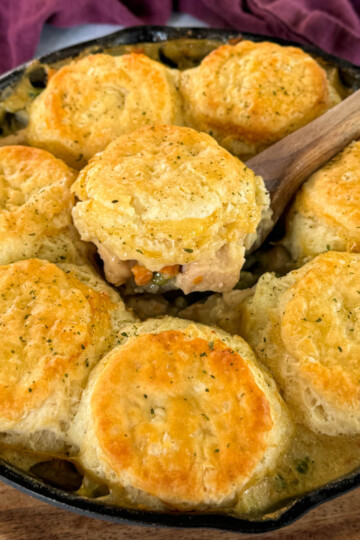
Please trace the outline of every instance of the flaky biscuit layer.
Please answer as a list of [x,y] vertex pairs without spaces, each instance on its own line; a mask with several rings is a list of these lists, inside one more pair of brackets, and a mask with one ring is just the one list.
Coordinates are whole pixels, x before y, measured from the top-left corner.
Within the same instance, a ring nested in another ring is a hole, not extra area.
[[56,262],[64,261],[81,264],[87,261],[87,246],[81,241],[72,223],[71,212],[74,202],[74,196],[69,189],[76,178],[76,172],[68,167],[65,163],[43,150],[18,145],[0,147],[0,264],[8,264],[21,259],[36,257]]
[[212,134],[225,147],[233,153],[243,158],[250,156],[314,119],[340,100],[335,91],[329,86],[325,72],[313,58],[298,48],[281,46],[270,42],[259,42],[242,41],[235,45],[223,45],[205,57],[198,67],[184,71],[181,75],[181,89],[187,121],[192,126]]
[[52,451],[56,440],[63,440],[81,392],[91,369],[97,362],[114,344],[121,324],[132,319],[116,292],[98,278],[90,268],[64,264],[62,269],[51,263],[37,259],[31,259],[0,267],[0,432],[5,441],[44,451]]
[[153,505],[158,501],[180,508],[224,504],[232,500],[250,481],[262,476],[275,465],[276,459],[287,443],[291,430],[291,425],[282,401],[271,378],[259,368],[251,350],[242,339],[211,328],[168,317],[161,320],[149,320],[143,323],[125,327],[121,333],[123,343],[105,357],[93,373],[70,433],[80,450],[80,460],[85,469],[103,479],[116,489],[137,490],[154,498]]
[[113,140],[121,134],[130,132],[144,125],[170,123],[181,124],[181,116],[179,100],[176,89],[178,75],[175,70],[171,70],[140,53],[133,53],[120,56],[112,56],[104,54],[90,55],[64,66],[52,76],[46,88],[31,106],[27,137],[30,144],[46,149],[62,159],[72,167],[79,169],[96,153],[102,150]]
[[298,193],[287,219],[287,231],[283,242],[294,258],[298,262],[328,250],[360,252],[360,141],[353,143],[310,177]]
[[253,294],[245,299],[240,307],[241,315],[239,332],[253,347],[259,358],[272,370],[284,391],[286,399],[292,406],[299,419],[314,430],[331,435],[360,433],[360,410],[359,406],[360,392],[360,345],[359,341],[360,319],[360,254],[350,253],[329,252],[316,257],[308,264],[282,278],[276,278],[271,274],[264,274],[260,279]]

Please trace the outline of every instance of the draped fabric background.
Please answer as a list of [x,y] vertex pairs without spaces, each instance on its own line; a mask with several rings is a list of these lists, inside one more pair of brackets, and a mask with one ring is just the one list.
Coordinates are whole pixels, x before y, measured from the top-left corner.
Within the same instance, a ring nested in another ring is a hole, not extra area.
[[105,23],[129,26],[143,24],[166,24],[173,10],[188,13],[217,28],[234,28],[238,30],[270,35],[303,43],[311,43],[328,52],[333,53],[360,65],[360,0],[177,0],[114,0],[0,0],[0,73],[32,58],[39,40],[42,27],[45,22],[61,27],[66,27],[89,23]]

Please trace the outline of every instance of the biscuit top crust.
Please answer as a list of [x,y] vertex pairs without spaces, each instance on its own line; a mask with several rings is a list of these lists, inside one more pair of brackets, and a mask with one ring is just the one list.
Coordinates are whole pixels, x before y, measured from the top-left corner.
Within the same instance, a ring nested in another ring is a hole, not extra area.
[[360,140],[350,145],[327,164],[309,178],[297,195],[294,210],[306,216],[311,216],[319,218],[331,227],[335,227],[336,230],[341,229],[348,241],[348,249],[354,251],[360,251]]
[[0,149],[0,243],[12,234],[16,239],[20,235],[36,236],[42,234],[50,235],[69,225],[71,221],[71,209],[74,203],[74,196],[69,190],[76,177],[76,173],[63,162],[44,150],[22,146],[5,146]]
[[359,411],[360,389],[360,261],[360,255],[356,254],[329,252],[318,257],[310,263],[306,272],[301,271],[301,277],[286,292],[287,300],[281,322],[281,338],[288,354],[296,359],[300,377],[306,381],[324,398],[338,408]]
[[70,391],[71,384],[87,377],[94,359],[98,359],[100,353],[108,351],[112,339],[111,312],[116,306],[105,292],[97,292],[80,281],[70,272],[66,273],[53,264],[36,259],[32,259],[0,267],[0,419],[17,420],[32,410],[42,406],[44,402],[59,385],[63,385],[64,393]]
[[83,239],[100,241],[121,260],[135,259],[153,271],[160,270],[163,265],[184,264],[201,259],[207,259],[228,242],[237,242],[240,246],[247,234],[255,232],[260,219],[262,207],[257,200],[258,179],[252,171],[221,147],[209,136],[189,128],[172,126],[157,126],[144,128],[119,138],[109,145],[104,152],[95,156],[81,172],[73,188],[80,200],[73,212],[75,223]]
[[144,125],[170,123],[180,123],[180,107],[176,89],[177,79],[177,72],[172,70],[140,53],[132,53],[116,57],[104,54],[90,55],[63,67],[51,77],[47,87],[35,101],[31,109],[28,131],[28,137],[31,144],[45,148],[62,158],[73,167],[79,169],[97,152],[102,150],[115,138],[123,133],[128,133]]
[[108,355],[106,364],[95,384],[91,399],[91,410],[98,442],[110,467],[122,481],[171,503],[200,503],[219,502],[231,496],[246,483],[263,457],[268,445],[267,439],[273,426],[269,402],[249,367],[237,351],[216,338],[212,342],[201,338],[190,338],[180,331],[171,330],[153,334],[146,334],[134,337]]
[[300,127],[323,113],[330,105],[330,97],[326,73],[315,60],[298,48],[282,46],[267,42],[255,43],[248,41],[242,41],[235,45],[223,45],[204,58],[199,67],[183,72],[181,86],[191,117],[196,119],[208,127],[221,130],[226,134],[233,134],[250,142],[260,141],[269,143]]

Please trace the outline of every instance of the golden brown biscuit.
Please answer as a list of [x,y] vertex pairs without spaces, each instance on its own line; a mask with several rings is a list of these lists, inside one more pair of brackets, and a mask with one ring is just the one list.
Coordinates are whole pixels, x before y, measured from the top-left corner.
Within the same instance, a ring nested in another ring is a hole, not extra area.
[[69,189],[76,177],[76,173],[60,160],[43,150],[21,146],[5,146],[0,149],[0,264],[7,264],[23,259],[34,257],[47,259],[53,262],[67,261],[81,264],[86,260],[87,246],[81,241],[72,223],[71,210],[74,204],[74,196]]
[[124,133],[128,133],[144,125],[169,123],[174,124],[181,123],[179,101],[176,88],[178,75],[176,70],[172,70],[138,52],[116,57],[104,54],[90,55],[61,68],[50,80],[47,87],[31,106],[27,137],[30,144],[48,150],[76,169],[83,167],[89,158],[106,147],[112,140]]
[[185,127],[167,126],[156,126],[143,128],[117,139],[98,155],[81,171],[73,189],[80,201],[73,210],[74,222],[82,238],[95,243],[104,262],[107,280],[119,286],[133,275],[138,286],[149,285],[150,292],[157,292],[159,280],[168,281],[186,292],[208,290],[231,290],[237,282],[244,258],[244,252],[256,239],[256,229],[262,217],[262,225],[266,224],[269,211],[269,198],[261,178],[216,143],[210,136]]
[[126,310],[118,294],[98,278],[90,268],[64,264],[61,268],[51,263],[37,259],[31,259],[0,267],[0,437],[3,442],[49,452],[63,449],[65,433],[91,369],[104,354],[114,345],[119,327],[133,318]]
[[360,141],[353,143],[310,177],[298,193],[287,219],[287,232],[283,243],[289,251],[295,261],[299,264],[306,259],[329,250],[360,252]]
[[241,306],[241,321],[238,332],[252,345],[260,360],[270,368],[283,389],[286,401],[291,405],[300,420],[316,431],[330,435],[360,434],[360,344],[359,340],[360,322],[360,254],[330,252],[320,255],[301,268],[279,279],[270,274],[264,274],[260,279],[253,294],[246,299]]
[[121,335],[123,342],[105,357],[93,372],[70,432],[70,439],[80,447],[79,459],[85,470],[109,484],[113,489],[124,490],[126,496],[139,503],[148,495],[147,507],[159,507],[161,502],[178,508],[225,504],[231,502],[245,486],[263,476],[276,465],[277,458],[287,444],[291,433],[291,424],[284,405],[271,378],[259,368],[250,347],[240,338],[211,328],[169,317],[123,327]]
[[244,159],[254,154],[314,119],[340,100],[335,90],[329,86],[325,72],[314,59],[298,48],[282,46],[267,42],[255,43],[248,41],[242,41],[235,45],[223,45],[205,57],[199,67],[182,72],[180,85],[187,121],[192,126],[211,134],[228,150]]

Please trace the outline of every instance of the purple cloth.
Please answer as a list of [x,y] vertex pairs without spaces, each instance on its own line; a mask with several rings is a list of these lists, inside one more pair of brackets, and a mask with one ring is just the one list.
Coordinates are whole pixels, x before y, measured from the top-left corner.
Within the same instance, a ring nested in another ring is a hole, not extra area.
[[191,0],[181,0],[180,5],[182,11],[192,14],[214,26],[219,26],[237,29],[241,31],[269,35],[302,43],[315,45],[322,49],[360,65],[360,0],[220,0],[202,0],[198,3]]
[[[360,0],[179,0],[177,8],[180,12],[185,12],[191,14],[215,27],[232,28],[242,31],[270,35],[303,43],[312,43],[326,51],[338,55],[360,65]],[[0,0],[0,73],[32,58],[38,43],[42,27],[45,22],[61,27],[65,27],[88,23],[98,23],[121,24],[125,26],[144,24],[166,24],[171,14],[173,7],[172,0]]]

